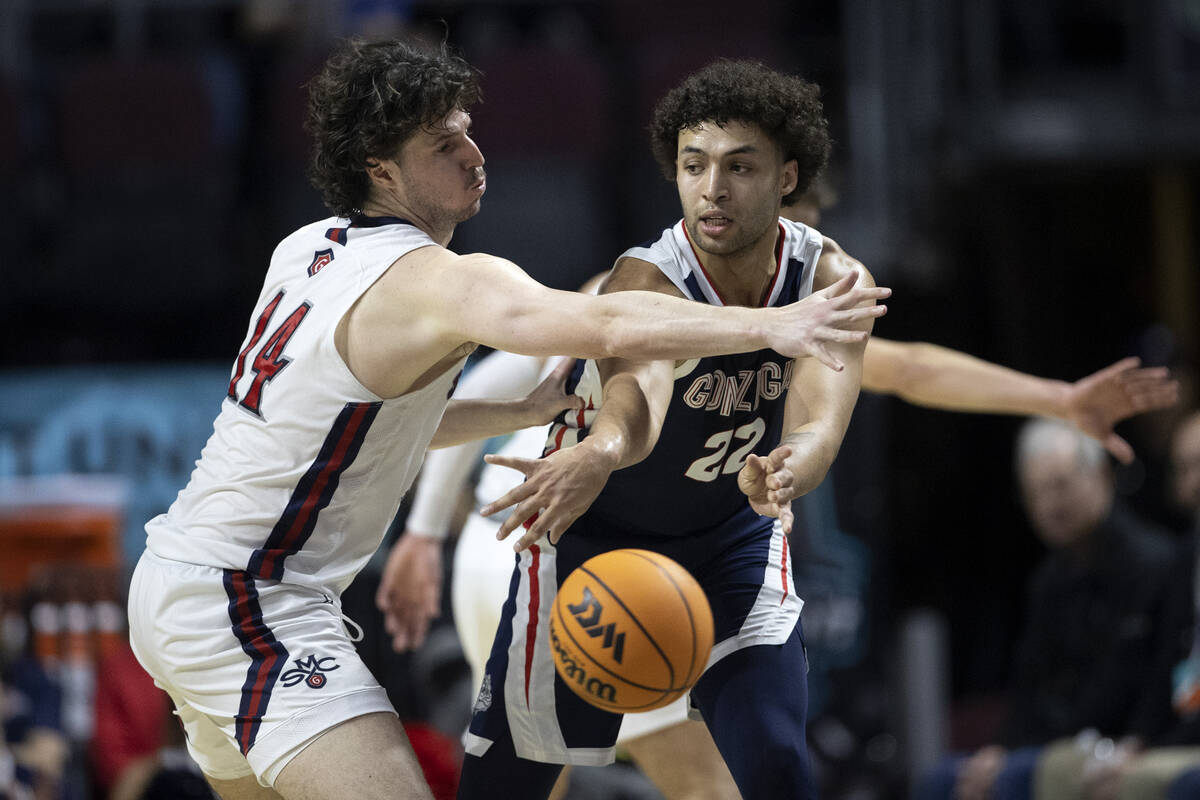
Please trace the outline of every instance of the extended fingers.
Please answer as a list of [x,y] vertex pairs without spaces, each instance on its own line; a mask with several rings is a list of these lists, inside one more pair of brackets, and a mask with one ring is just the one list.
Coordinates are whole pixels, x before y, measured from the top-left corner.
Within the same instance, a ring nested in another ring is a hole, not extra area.
[[858,278],[858,270],[852,270],[834,283],[817,293],[826,299],[832,299],[845,294],[851,290]]
[[1122,359],[1111,365],[1096,372],[1092,377],[1099,380],[1103,380],[1119,376],[1123,373],[1127,373],[1139,366],[1141,362],[1140,358],[1134,356],[1130,356]]
[[485,462],[491,464],[513,469],[519,471],[528,476],[531,470],[539,463],[539,459],[532,459],[496,454],[488,454],[484,456]]
[[1134,459],[1134,452],[1132,447],[1121,437],[1115,433],[1111,433],[1104,439],[1103,444],[1106,450],[1111,454],[1121,463],[1127,465],[1132,463]]
[[534,488],[528,483],[522,483],[499,498],[492,501],[479,509],[479,514],[485,517],[489,516],[524,500],[534,493]]
[[870,301],[874,302],[891,297],[892,291],[889,287],[859,287],[831,299],[831,304],[840,309],[844,309]]

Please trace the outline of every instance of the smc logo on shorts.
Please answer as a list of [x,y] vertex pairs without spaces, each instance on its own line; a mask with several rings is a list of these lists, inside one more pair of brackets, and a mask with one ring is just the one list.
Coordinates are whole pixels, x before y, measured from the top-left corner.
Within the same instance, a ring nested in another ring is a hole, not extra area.
[[312,654],[301,659],[294,659],[296,667],[283,673],[281,680],[285,687],[289,687],[303,681],[312,689],[321,689],[327,683],[326,673],[340,668],[333,657],[319,657]]

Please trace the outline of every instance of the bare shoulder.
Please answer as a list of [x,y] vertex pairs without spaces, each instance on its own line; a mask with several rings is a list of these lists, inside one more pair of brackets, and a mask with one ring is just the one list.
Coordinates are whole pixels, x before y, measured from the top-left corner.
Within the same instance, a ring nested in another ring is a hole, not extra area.
[[680,297],[685,297],[663,272],[653,263],[637,258],[627,256],[619,259],[600,289],[601,294],[623,291],[652,291]]
[[814,278],[814,290],[824,289],[854,271],[858,272],[857,285],[861,287],[872,287],[876,285],[872,275],[865,265],[849,254],[832,238],[824,236],[821,255],[817,263]]

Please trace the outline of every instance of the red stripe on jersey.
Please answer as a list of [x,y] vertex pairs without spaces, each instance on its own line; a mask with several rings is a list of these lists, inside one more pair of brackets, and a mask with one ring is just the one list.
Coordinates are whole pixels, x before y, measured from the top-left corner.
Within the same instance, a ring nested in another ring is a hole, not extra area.
[[709,275],[690,237],[686,223],[682,225],[683,232],[695,259],[701,270],[708,284],[720,301],[722,305],[729,305]]
[[524,671],[525,685],[525,697],[527,708],[529,705],[529,694],[531,679],[531,668],[534,655],[538,626],[540,602],[538,571],[540,560],[540,548],[536,545],[531,545],[529,549],[531,556],[531,563],[528,571],[530,587],[530,597],[528,607],[528,617],[526,635],[526,646]]
[[785,601],[788,594],[787,567],[788,563],[788,539],[786,535],[782,535],[781,579],[783,591],[783,596],[781,599],[780,606]]
[[779,237],[776,249],[776,267],[774,276],[765,291],[760,301],[760,306],[767,307],[776,285],[779,281],[782,273],[782,256],[784,243],[786,232],[782,223],[779,223]]
[[302,535],[310,516],[315,512],[322,503],[327,485],[332,477],[340,473],[348,450],[355,440],[364,418],[371,409],[370,404],[362,404],[355,407],[329,459],[316,478],[302,504],[295,515],[286,533],[269,551],[265,552],[258,574],[271,576],[275,568],[275,560],[288,554],[297,538]]

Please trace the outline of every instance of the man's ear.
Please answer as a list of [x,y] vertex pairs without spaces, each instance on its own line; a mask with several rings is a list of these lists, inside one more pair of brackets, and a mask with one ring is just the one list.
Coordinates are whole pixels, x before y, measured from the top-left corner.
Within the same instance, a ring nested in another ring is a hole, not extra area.
[[781,176],[780,193],[780,197],[784,197],[794,191],[798,184],[798,165],[796,160],[792,159],[784,163]]
[[365,170],[370,180],[377,185],[384,187],[390,186],[394,181],[392,170],[394,164],[376,159],[372,159],[367,161]]

